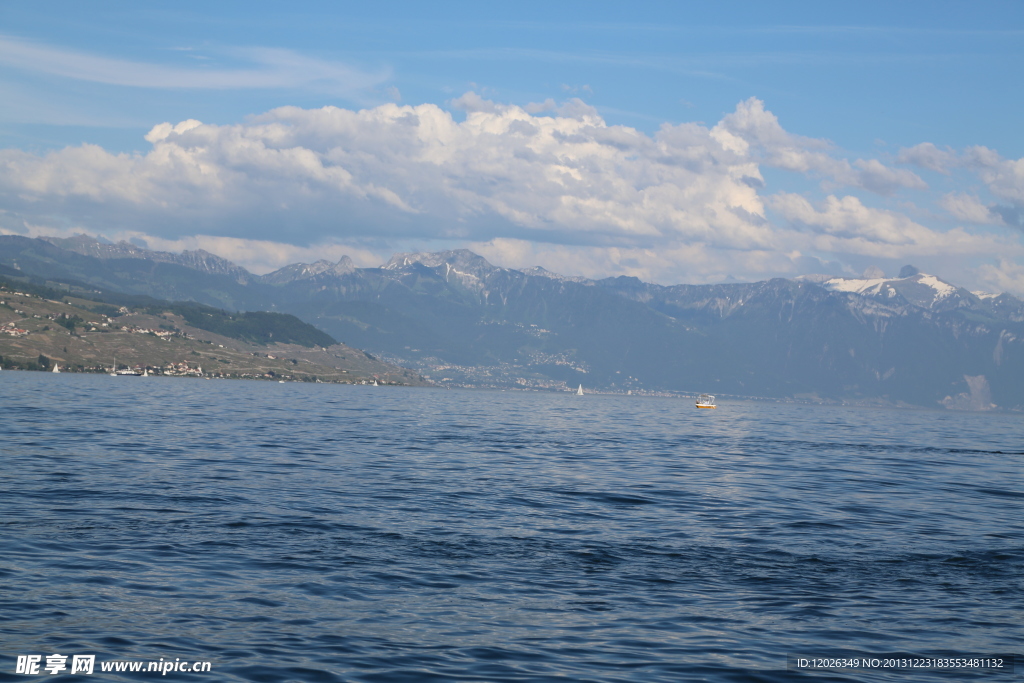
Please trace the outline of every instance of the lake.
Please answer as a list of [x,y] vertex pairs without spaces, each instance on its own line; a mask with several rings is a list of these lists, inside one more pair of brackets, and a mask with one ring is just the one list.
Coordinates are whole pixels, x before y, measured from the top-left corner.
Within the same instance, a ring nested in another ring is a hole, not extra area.
[[802,674],[787,670],[787,655],[891,653],[954,657],[1015,652],[1024,640],[1024,484],[1024,417],[1014,414],[895,410],[723,401],[711,412],[682,399],[53,374],[0,372],[0,680],[32,680],[14,672],[18,655],[42,655],[95,655],[96,673],[53,680],[141,680],[147,673],[100,673],[101,661],[210,661],[211,673],[167,672],[166,680],[269,681],[877,681],[993,679],[988,671],[853,670]]

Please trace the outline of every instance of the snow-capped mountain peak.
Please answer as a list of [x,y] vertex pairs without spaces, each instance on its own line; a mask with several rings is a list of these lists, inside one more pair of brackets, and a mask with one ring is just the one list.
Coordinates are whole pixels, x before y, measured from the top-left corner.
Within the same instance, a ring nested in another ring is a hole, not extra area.
[[974,297],[971,293],[955,286],[933,275],[919,272],[913,268],[904,268],[902,273],[905,277],[889,278],[850,278],[834,277],[820,284],[830,291],[849,293],[896,303],[906,303],[925,309],[945,308],[961,306]]
[[326,260],[318,260],[312,264],[300,263],[290,264],[269,274],[262,276],[262,280],[269,284],[285,284],[293,281],[314,279],[320,277],[339,277],[353,273],[356,269],[354,264],[348,256],[343,256],[336,264]]
[[386,270],[396,270],[418,263],[429,268],[437,268],[447,264],[449,272],[456,271],[460,274],[466,274],[478,277],[486,276],[500,269],[490,263],[482,257],[466,249],[453,250],[438,252],[404,253],[394,255],[382,268]]

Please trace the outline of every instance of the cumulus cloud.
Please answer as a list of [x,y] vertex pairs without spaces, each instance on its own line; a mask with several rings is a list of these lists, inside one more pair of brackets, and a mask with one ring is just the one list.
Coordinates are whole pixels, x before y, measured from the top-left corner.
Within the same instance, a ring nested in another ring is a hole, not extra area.
[[990,203],[987,207],[975,196],[962,193],[949,193],[938,202],[941,207],[960,220],[983,224],[1002,224],[1019,227],[1023,225],[1021,217],[1024,212],[1024,159],[1006,159],[996,151],[983,146],[971,146],[959,153],[947,148],[943,150],[930,143],[923,143],[914,147],[902,149],[898,157],[899,162],[912,164],[948,175],[954,170],[959,169],[973,173],[982,180],[993,197],[1009,204]]
[[957,162],[957,155],[951,149],[941,150],[932,143],[927,142],[908,148],[900,149],[897,159],[898,163],[915,165],[929,170],[948,175]]
[[636,277],[649,282],[676,282],[681,269],[686,272],[690,281],[720,282],[736,278],[737,274],[752,273],[796,274],[808,272],[820,272],[828,268],[818,259],[807,256],[796,250],[786,252],[772,249],[759,249],[740,251],[716,249],[701,243],[676,245],[662,249],[648,249],[636,247],[603,247],[541,243],[515,239],[499,238],[486,242],[468,244],[469,248],[494,263],[513,268],[527,268],[539,266],[555,273],[596,279],[622,275]]
[[[194,120],[156,124],[145,137],[152,147],[144,153],[114,154],[91,144],[40,154],[0,149],[0,226],[23,233],[28,225],[70,226],[85,232],[142,237],[151,245],[189,243],[261,270],[323,250],[348,254],[364,266],[398,245],[473,245],[498,263],[533,264],[586,275],[632,274],[662,281],[700,281],[800,274],[820,263],[855,257],[907,258],[941,254],[1018,257],[1010,236],[960,229],[938,232],[895,210],[870,207],[860,197],[835,191],[819,200],[792,193],[767,194],[762,166],[789,170],[827,183],[883,195],[926,186],[916,174],[869,159],[846,160],[826,141],[793,135],[756,99],[747,100],[713,127],[695,123],[665,124],[653,134],[607,123],[594,108],[579,99],[521,107],[488,100],[470,91],[449,103],[464,113],[457,116],[437,106],[385,104],[365,109],[281,107],[233,125],[213,125]],[[1020,165],[980,147],[956,161],[973,166],[996,196],[1012,203],[1020,186]],[[985,207],[971,195],[951,194],[941,204],[954,215],[989,218],[972,224],[1002,226],[994,217],[1014,207]]]
[[803,174],[815,174],[837,184],[865,189],[880,194],[889,195],[902,188],[927,189],[927,184],[911,171],[886,167],[880,161],[859,159],[852,162],[835,156],[831,153],[832,145],[828,141],[796,135],[784,130],[775,115],[765,109],[763,102],[754,97],[739,104],[734,112],[727,115],[713,128],[712,134],[723,146],[740,154],[753,156],[766,165]]
[[1024,268],[1019,261],[1004,258],[1000,258],[996,264],[982,264],[979,269],[980,278],[988,287],[997,291],[1015,292],[1019,295],[1024,292]]
[[169,232],[220,226],[220,230],[306,240],[319,236],[396,236],[479,239],[503,236],[572,242],[653,244],[682,239],[746,248],[770,243],[770,228],[763,219],[763,205],[751,180],[761,181],[756,163],[721,147],[705,127],[692,124],[664,127],[653,138],[628,127],[608,126],[591,107],[571,99],[554,116],[534,116],[519,107],[489,102],[470,92],[455,102],[468,113],[462,123],[435,105],[401,106],[390,104],[364,110],[280,108],[239,125],[217,126],[193,121],[155,126],[146,137],[154,148],[145,155],[113,155],[89,144],[39,156],[11,150],[0,153],[0,191],[22,211],[99,211],[135,223],[143,218]]
[[990,192],[995,196],[1011,203],[1018,208],[1024,208],[1024,158],[1015,160],[1006,159],[993,150],[980,146],[967,148],[962,157],[962,165],[976,172],[986,184]]
[[532,102],[527,104],[524,108],[528,113],[533,114],[555,111],[558,108],[556,103],[553,98],[548,98],[542,102]]
[[863,188],[882,195],[890,195],[900,188],[906,188],[923,190],[928,188],[927,184],[918,176],[912,172],[904,169],[894,169],[887,167],[875,159],[868,160],[858,159],[853,162],[856,171],[847,172],[845,168],[840,172],[836,172],[833,177],[837,180],[849,185]]
[[855,196],[838,197],[830,195],[817,207],[804,197],[789,193],[781,193],[771,198],[771,208],[791,223],[813,233],[812,243],[817,250],[834,253],[848,253],[887,258],[945,254],[975,255],[996,253],[998,249],[1010,246],[1014,242],[989,234],[974,234],[959,228],[944,232],[935,231],[917,223],[899,212],[866,206]]
[[970,223],[996,225],[1004,222],[1000,214],[982,203],[977,196],[964,193],[946,193],[938,202],[939,206],[948,212],[956,219]]
[[320,260],[338,261],[343,256],[347,256],[359,267],[377,267],[391,255],[347,245],[327,242],[310,245],[305,247],[264,240],[255,240],[207,235],[198,235],[175,239],[165,239],[134,231],[127,231],[113,235],[113,239],[140,242],[144,243],[146,248],[159,251],[176,252],[201,249],[220,256],[245,267],[251,272],[257,274],[269,273],[286,265],[298,262],[314,262]]

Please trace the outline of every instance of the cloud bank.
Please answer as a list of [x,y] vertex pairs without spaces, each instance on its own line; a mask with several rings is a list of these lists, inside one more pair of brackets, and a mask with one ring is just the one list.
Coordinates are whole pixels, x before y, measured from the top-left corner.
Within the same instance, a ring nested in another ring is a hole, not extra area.
[[[83,145],[41,155],[15,150],[0,150],[0,227],[15,232],[50,229],[145,236],[167,241],[219,239],[239,254],[246,240],[258,245],[260,270],[273,265],[265,244],[282,244],[282,259],[300,249],[349,247],[365,261],[372,254],[415,245],[468,245],[505,266],[543,265],[553,270],[597,276],[627,273],[662,282],[709,281],[798,274],[816,269],[860,271],[867,264],[931,258],[946,262],[973,258],[960,275],[1008,289],[1023,285],[1017,264],[1024,261],[1020,232],[1004,219],[1024,205],[1024,161],[1006,160],[990,149],[942,150],[929,143],[901,151],[892,164],[879,159],[847,159],[827,141],[788,133],[759,99],[748,99],[712,127],[696,123],[664,124],[654,135],[606,123],[595,109],[579,100],[522,107],[494,102],[469,92],[450,103],[458,115],[432,104],[405,106],[390,104],[365,109],[281,107],[235,125],[212,125],[193,120],[159,124],[145,136],[152,149],[139,154],[112,154],[95,145]],[[930,184],[910,166],[944,179],[956,170],[983,182],[991,204],[968,192],[948,192],[932,198]],[[788,172],[808,181],[808,192],[771,192],[762,173],[764,167]],[[926,221],[908,198],[933,202],[942,219]]]

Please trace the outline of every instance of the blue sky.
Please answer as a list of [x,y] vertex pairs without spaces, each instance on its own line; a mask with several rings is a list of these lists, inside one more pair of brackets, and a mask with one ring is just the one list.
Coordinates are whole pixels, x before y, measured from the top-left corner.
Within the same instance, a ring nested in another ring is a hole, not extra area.
[[[0,230],[21,234],[83,233],[140,240],[156,248],[207,248],[261,271],[292,259],[349,254],[365,266],[395,251],[470,246],[503,266],[534,266],[589,276],[631,274],[663,282],[744,280],[814,271],[853,275],[874,264],[890,274],[909,261],[971,288],[1024,293],[1021,209],[1024,204],[1024,138],[1020,132],[1024,5],[1018,2],[788,3],[519,3],[493,7],[480,3],[99,3],[6,1],[0,12]],[[401,137],[415,120],[416,136]]]

